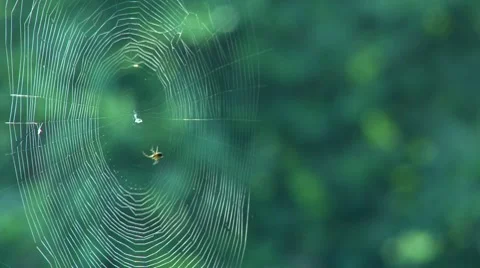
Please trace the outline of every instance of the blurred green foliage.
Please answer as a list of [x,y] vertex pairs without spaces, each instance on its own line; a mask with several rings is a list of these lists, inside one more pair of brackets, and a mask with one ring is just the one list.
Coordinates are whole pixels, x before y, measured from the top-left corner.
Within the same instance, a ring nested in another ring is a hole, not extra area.
[[[260,102],[257,159],[251,184],[251,214],[247,249],[244,261],[244,267],[480,267],[480,96],[478,71],[480,67],[480,2],[463,0],[393,1],[288,1],[248,0],[259,47],[272,50],[259,56],[262,88]],[[44,267],[45,263],[34,247],[16,186],[10,156],[1,159],[0,222],[0,263],[13,267]],[[2,94],[0,101],[1,117],[7,122],[10,111],[9,98]],[[0,145],[3,152],[9,153],[8,127],[0,128]],[[8,92],[6,79],[1,79],[2,92]],[[1,65],[0,72],[6,78],[6,65]],[[112,96],[110,107],[120,106]]]

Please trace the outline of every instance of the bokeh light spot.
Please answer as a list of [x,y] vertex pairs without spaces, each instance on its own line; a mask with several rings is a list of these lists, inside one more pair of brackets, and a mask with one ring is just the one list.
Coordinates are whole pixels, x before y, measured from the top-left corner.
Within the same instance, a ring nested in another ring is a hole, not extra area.
[[445,37],[449,35],[452,29],[452,22],[450,16],[445,9],[441,8],[437,8],[435,9],[431,9],[424,15],[423,20],[423,27],[425,32],[430,35],[435,36],[441,37]]
[[385,151],[391,151],[395,149],[399,141],[399,136],[400,136],[398,128],[393,120],[389,118],[387,114],[381,111],[373,111],[366,114],[362,120],[362,129],[365,136],[369,143],[373,146]]
[[428,263],[435,259],[439,252],[441,248],[439,243],[435,240],[431,234],[425,231],[418,231],[416,230],[407,232],[401,235],[396,239],[395,246],[395,258],[397,263],[402,264],[419,265]]
[[349,78],[354,84],[359,85],[363,85],[372,82],[377,79],[382,69],[382,56],[383,52],[381,47],[376,45],[371,45],[360,50],[351,57],[347,64],[347,74]]

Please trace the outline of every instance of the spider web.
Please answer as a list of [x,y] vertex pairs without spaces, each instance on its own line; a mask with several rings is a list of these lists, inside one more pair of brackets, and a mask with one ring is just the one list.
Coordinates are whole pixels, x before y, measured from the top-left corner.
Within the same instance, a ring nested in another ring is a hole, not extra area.
[[[11,111],[8,123],[11,140],[11,153],[25,214],[38,250],[51,267],[236,267],[241,265],[247,238],[249,203],[248,181],[254,148],[253,140],[259,88],[256,59],[258,55],[252,28],[244,16],[245,7],[229,2],[212,5],[191,5],[195,12],[187,8],[187,4],[176,0],[82,1],[7,1],[5,5],[5,41],[11,104]],[[158,145],[165,156],[155,167],[141,154],[142,150],[147,152],[151,145]],[[148,83],[140,87],[122,88],[122,78],[132,76]],[[133,107],[144,122],[133,124]],[[110,100],[116,98],[123,102],[112,107]],[[135,104],[134,98],[142,100]]]

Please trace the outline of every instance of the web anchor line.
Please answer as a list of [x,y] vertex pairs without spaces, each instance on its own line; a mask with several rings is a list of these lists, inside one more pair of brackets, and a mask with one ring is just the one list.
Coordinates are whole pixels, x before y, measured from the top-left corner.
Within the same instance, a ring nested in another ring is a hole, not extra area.
[[22,98],[45,98],[41,96],[32,95],[16,94],[10,94],[11,97]]
[[35,125],[39,124],[36,122],[32,122],[34,121],[30,122],[7,122],[9,121],[5,122],[5,124],[10,125]]

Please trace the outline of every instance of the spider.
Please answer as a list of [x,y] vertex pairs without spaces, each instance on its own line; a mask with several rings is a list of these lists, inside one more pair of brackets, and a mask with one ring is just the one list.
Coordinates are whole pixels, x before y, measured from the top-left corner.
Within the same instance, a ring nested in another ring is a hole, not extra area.
[[156,150],[153,150],[153,147],[149,150],[153,153],[150,155],[148,155],[143,152],[142,152],[144,156],[153,160],[153,165],[159,164],[158,163],[161,158],[163,158],[163,153],[158,151],[158,147],[157,145]]

